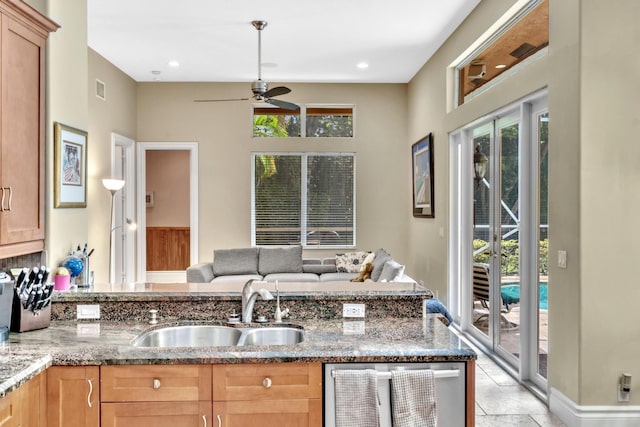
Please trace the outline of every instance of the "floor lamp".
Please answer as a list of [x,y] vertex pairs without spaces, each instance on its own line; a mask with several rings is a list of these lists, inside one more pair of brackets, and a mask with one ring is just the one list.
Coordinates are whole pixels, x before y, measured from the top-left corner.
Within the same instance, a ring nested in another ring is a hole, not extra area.
[[114,223],[115,197],[116,193],[123,188],[125,184],[125,180],[115,179],[103,179],[102,182],[105,188],[110,191],[111,195],[110,233],[109,240],[109,283],[114,283],[113,273],[112,258],[113,236],[113,231],[117,228]]

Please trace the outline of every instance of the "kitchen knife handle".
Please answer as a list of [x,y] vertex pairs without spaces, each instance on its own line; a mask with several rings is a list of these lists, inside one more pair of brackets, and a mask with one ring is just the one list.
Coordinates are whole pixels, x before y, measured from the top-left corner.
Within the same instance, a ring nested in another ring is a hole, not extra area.
[[88,407],[91,408],[92,408],[92,402],[91,400],[93,389],[92,379],[87,379],[87,381],[89,384],[89,392],[87,398]]

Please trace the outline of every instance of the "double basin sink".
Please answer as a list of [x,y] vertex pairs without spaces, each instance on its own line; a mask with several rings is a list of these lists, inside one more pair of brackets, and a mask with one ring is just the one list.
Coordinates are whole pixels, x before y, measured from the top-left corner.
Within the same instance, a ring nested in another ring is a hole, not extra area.
[[182,347],[204,347],[290,345],[298,344],[304,340],[304,331],[301,327],[289,326],[239,327],[216,325],[189,325],[167,326],[143,332],[132,342],[135,347],[152,347],[159,348]]

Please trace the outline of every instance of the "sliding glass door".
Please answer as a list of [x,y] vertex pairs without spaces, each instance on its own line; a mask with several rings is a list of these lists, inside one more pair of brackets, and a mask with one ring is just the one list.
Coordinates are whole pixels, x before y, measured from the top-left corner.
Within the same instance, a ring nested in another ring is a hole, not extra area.
[[546,340],[548,327],[546,289],[547,206],[548,122],[545,94],[508,107],[453,134],[451,140],[452,176],[451,285],[461,329],[504,364],[517,370],[521,379],[531,380],[542,388],[546,386]]

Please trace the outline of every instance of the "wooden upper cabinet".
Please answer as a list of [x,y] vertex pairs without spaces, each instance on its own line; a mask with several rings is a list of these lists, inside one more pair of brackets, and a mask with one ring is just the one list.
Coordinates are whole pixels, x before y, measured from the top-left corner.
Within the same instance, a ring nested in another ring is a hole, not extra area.
[[45,163],[44,159],[45,115],[45,45],[48,34],[59,26],[19,0],[0,0],[0,195],[0,257],[6,257],[39,251],[44,248],[44,213]]

